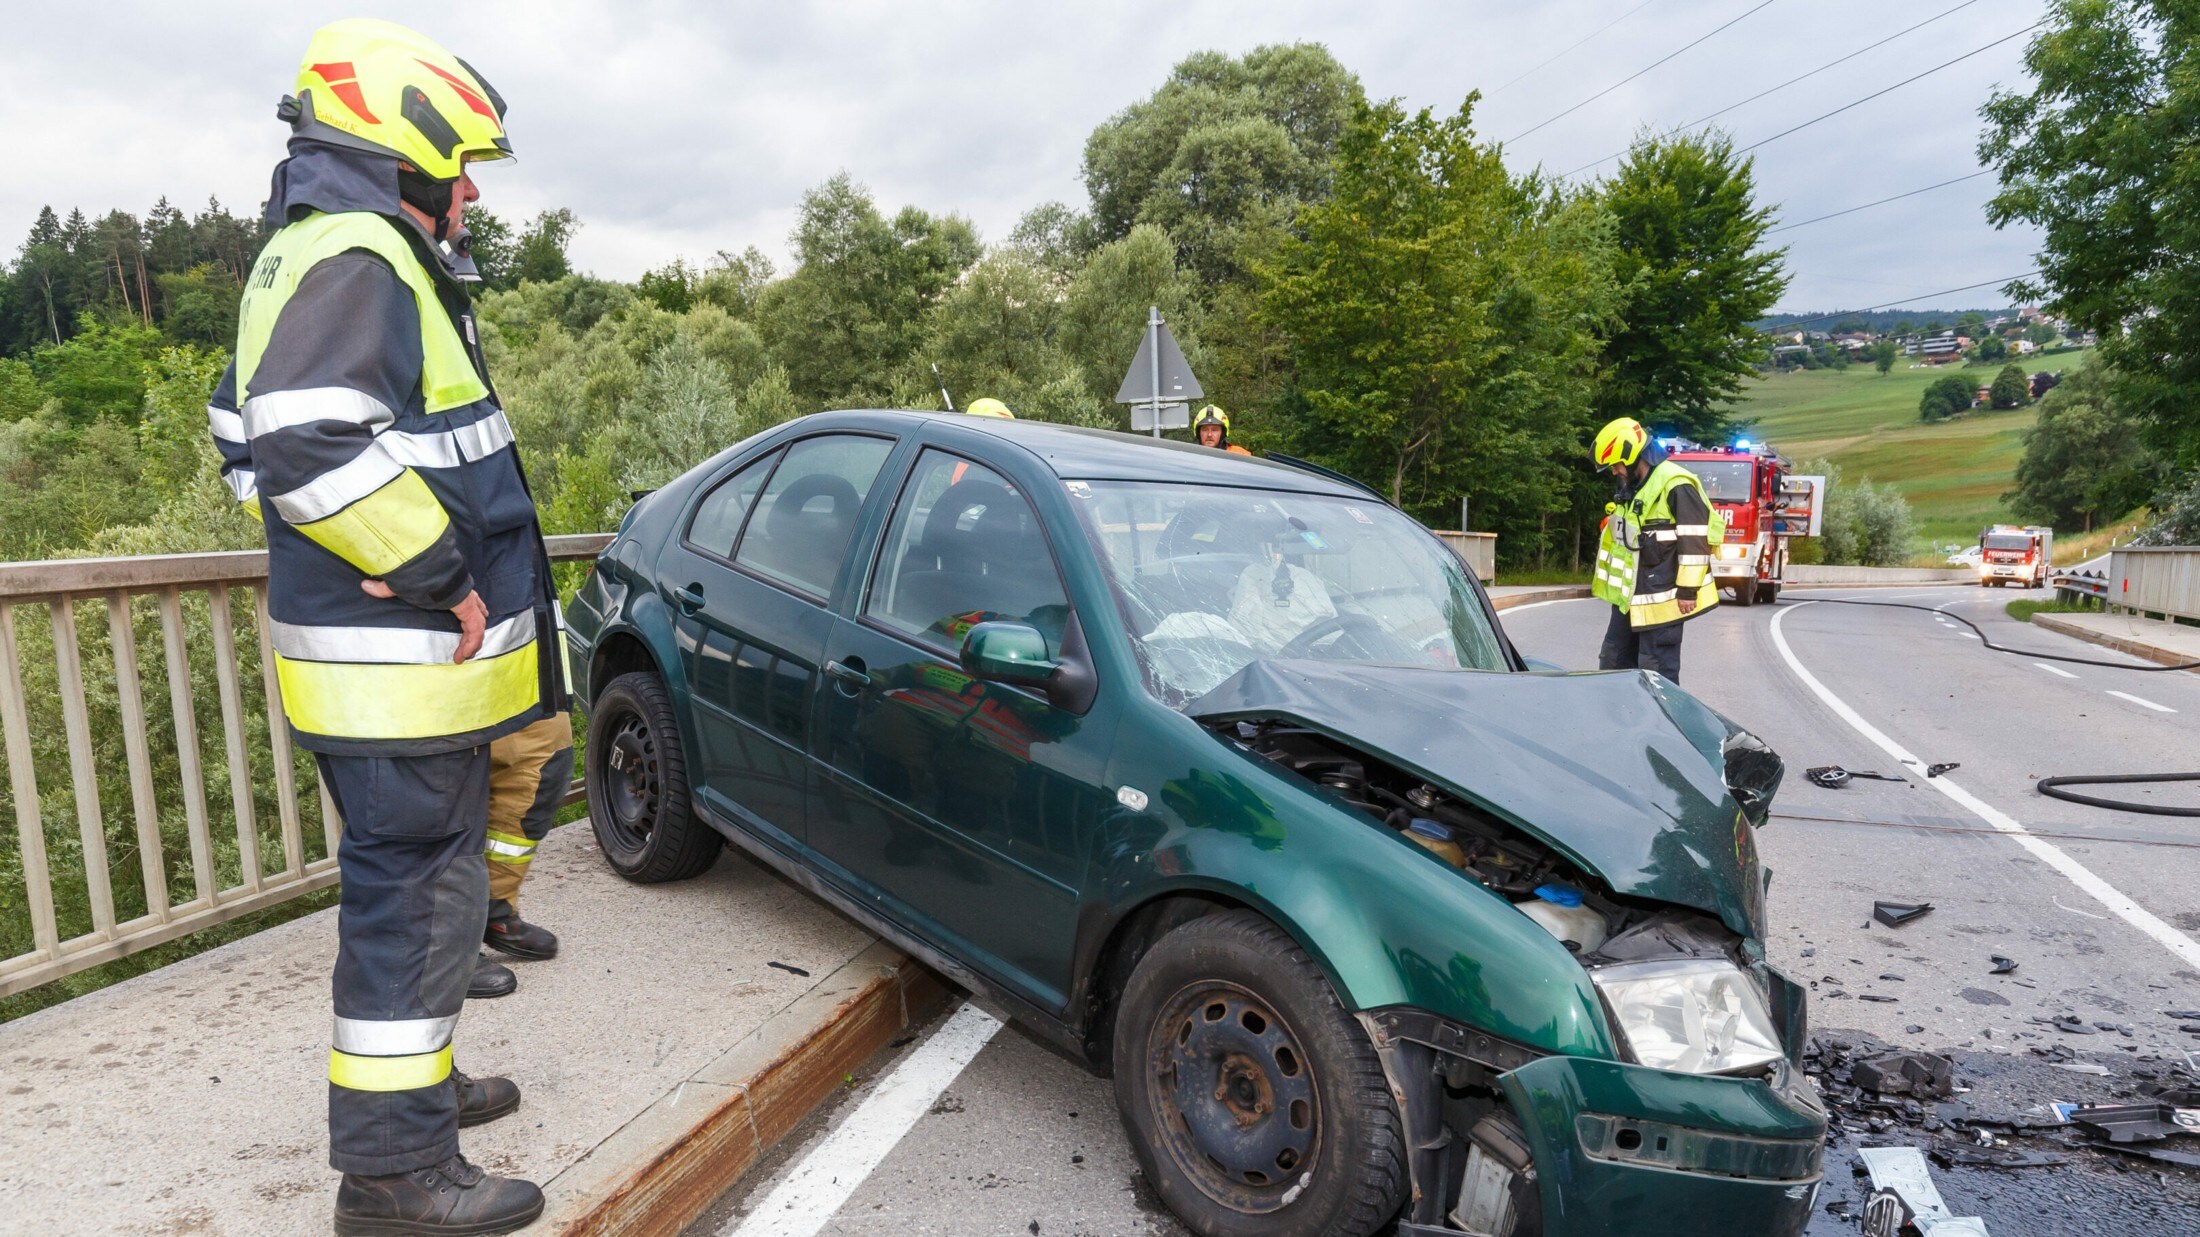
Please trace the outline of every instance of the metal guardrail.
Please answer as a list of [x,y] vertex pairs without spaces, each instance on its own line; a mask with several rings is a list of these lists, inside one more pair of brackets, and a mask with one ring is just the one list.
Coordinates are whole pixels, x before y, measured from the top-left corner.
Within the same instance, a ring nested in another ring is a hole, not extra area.
[[[268,643],[266,553],[244,552],[0,563],[0,739],[4,739],[13,828],[0,832],[0,996],[9,995],[331,885],[341,824],[306,755],[292,749]],[[609,533],[548,538],[552,561],[591,559],[612,539]],[[156,661],[164,675],[168,709],[148,712],[141,671]],[[312,833],[300,790],[307,780],[318,805]],[[109,821],[106,806],[128,802],[128,821]],[[225,800],[228,820],[217,827],[212,806]],[[41,635],[52,657],[27,654]],[[216,736],[219,751],[209,758],[207,736]]]
[[2069,571],[2053,573],[2051,583],[2056,591],[2058,600],[2076,601],[2085,599],[2104,600],[2109,592],[2107,578],[2103,573],[2096,571],[2084,572]]
[[2121,547],[2111,551],[2106,603],[2121,609],[2200,620],[2200,547],[2185,546],[2163,547]]

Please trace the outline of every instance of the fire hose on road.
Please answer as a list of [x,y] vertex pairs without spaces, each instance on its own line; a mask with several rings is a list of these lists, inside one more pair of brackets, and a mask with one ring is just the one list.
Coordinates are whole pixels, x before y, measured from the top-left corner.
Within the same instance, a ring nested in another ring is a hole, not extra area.
[[[2083,785],[2153,784],[2200,781],[2200,771],[2167,773],[2059,775],[2038,780],[2035,785],[2039,794],[2083,805],[2162,816],[2200,817],[2200,807],[2183,807],[2148,804],[2078,793],[2064,788]],[[1961,623],[1976,633],[1986,649],[2034,659],[2141,672],[2162,672],[2200,669],[2200,661],[2160,665],[2138,665],[2039,651],[2013,648],[1998,644],[1977,624],[1959,614],[1912,603],[1826,598],[1811,598],[1814,603],[1919,610]]]

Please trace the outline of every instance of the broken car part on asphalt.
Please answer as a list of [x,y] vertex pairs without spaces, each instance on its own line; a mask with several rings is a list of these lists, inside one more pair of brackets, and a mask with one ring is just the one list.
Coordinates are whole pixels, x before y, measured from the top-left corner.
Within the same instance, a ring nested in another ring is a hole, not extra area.
[[[1897,1237],[1905,1220],[1927,1237],[1986,1237],[1987,1231],[1982,1218],[1953,1216],[1940,1196],[1922,1152],[1916,1147],[1862,1148],[1859,1153],[1876,1191],[1867,1206],[1864,1230],[1867,1237]],[[1899,1202],[1901,1215],[1887,1200],[1891,1197]]]
[[1852,771],[1836,765],[1808,768],[1804,775],[1818,785],[1829,788],[1839,788],[1848,784],[1853,779],[1859,778],[1907,784],[1904,778],[1872,771]]
[[1898,927],[1922,917],[1932,911],[1933,905],[1929,903],[1911,904],[1882,901],[1874,901],[1873,915],[1878,921],[1890,927]]

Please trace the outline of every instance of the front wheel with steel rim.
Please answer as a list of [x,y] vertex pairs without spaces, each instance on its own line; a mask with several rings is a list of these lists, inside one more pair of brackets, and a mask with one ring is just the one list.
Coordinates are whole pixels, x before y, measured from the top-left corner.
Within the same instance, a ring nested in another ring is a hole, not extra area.
[[669,693],[656,673],[636,670],[613,679],[592,704],[586,752],[585,779],[591,825],[601,851],[616,873],[636,883],[659,883],[697,876],[714,865],[723,841],[692,809],[682,742]]
[[1363,1029],[1347,1014],[1320,970],[1285,932],[1255,912],[1232,911],[1199,918],[1169,933],[1141,959],[1122,995],[1113,1042],[1116,1096],[1143,1170],[1165,1204],[1194,1231],[1212,1237],[1360,1237],[1387,1222],[1404,1202],[1407,1184],[1401,1126],[1379,1063]]

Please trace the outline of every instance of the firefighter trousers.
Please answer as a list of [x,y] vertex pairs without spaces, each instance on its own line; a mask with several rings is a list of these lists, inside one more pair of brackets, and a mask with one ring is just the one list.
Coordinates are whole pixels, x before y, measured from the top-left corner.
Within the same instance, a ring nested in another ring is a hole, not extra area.
[[1614,607],[1599,657],[1599,669],[1642,669],[1660,674],[1675,684],[1679,683],[1683,622],[1674,622],[1643,629],[1633,628],[1627,609]]
[[561,711],[513,734],[497,739],[490,746],[490,787],[486,841],[489,899],[515,904],[536,849],[554,822],[559,801],[571,783],[574,759],[570,712]]
[[451,1075],[453,1034],[486,925],[488,904],[483,845],[489,786],[489,747],[482,745],[448,754],[401,757],[316,755],[321,777],[344,823],[338,853],[341,884],[338,953],[332,978],[335,1022],[329,1069],[330,1163],[340,1172],[381,1176],[431,1166],[458,1152],[457,1098]]

